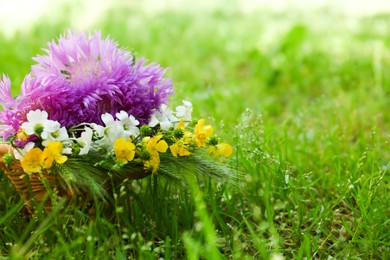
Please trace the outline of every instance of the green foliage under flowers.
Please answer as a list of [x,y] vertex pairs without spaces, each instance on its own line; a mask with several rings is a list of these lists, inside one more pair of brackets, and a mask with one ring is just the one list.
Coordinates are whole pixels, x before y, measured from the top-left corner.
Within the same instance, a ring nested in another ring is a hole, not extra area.
[[[118,6],[94,27],[136,52],[169,68],[168,73],[173,79],[176,92],[171,102],[177,104],[184,99],[191,100],[194,106],[194,117],[212,120],[221,137],[236,149],[229,165],[244,175],[233,185],[228,181],[217,182],[202,175],[182,181],[173,181],[157,174],[141,180],[126,180],[118,187],[113,188],[112,207],[98,197],[92,198],[93,211],[87,212],[81,208],[63,208],[65,201],[60,201],[49,214],[44,214],[39,204],[35,216],[28,217],[18,194],[4,175],[0,173],[0,259],[184,259],[277,259],[281,257],[288,259],[318,258],[387,259],[390,253],[389,147],[390,105],[389,47],[390,41],[385,29],[390,20],[387,14],[356,19],[356,27],[351,28],[345,18],[335,12],[304,14],[292,10],[289,16],[263,11],[244,14],[233,6],[202,12],[166,11],[147,16],[129,6]],[[53,26],[42,23],[30,32],[0,41],[0,72],[8,74],[13,82],[13,93],[17,94],[22,79],[32,63],[31,59],[45,43],[69,27],[67,17]],[[183,175],[196,170],[197,164],[192,167],[182,166]],[[337,25],[329,27],[328,20]]]

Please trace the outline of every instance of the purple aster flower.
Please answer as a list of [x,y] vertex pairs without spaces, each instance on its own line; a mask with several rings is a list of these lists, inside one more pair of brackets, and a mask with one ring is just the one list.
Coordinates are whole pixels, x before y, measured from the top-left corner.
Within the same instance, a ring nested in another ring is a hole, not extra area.
[[164,77],[165,70],[154,63],[146,65],[144,58],[136,62],[130,53],[118,47],[117,43],[107,38],[103,40],[100,33],[90,34],[70,32],[60,37],[57,43],[53,41],[48,44],[47,55],[38,56],[34,59],[38,64],[32,66],[32,73],[26,77],[22,87],[22,95],[14,100],[9,93],[10,83],[8,78],[4,77],[0,85],[0,100],[5,110],[0,112],[0,128],[3,132],[4,138],[18,130],[28,111],[35,109],[39,109],[47,111],[51,120],[59,121],[61,125],[67,127],[79,124],[84,122],[101,124],[101,114],[108,113],[114,115],[122,110],[133,116],[143,124],[147,124],[154,109],[158,109],[160,105],[166,103],[168,98],[173,92],[171,81]]
[[[3,75],[0,79],[0,101],[3,108],[3,109],[0,113],[0,120],[3,124],[0,125],[0,130],[4,138],[7,139],[8,137],[11,133],[15,133],[17,129],[15,131],[14,127],[16,122],[16,125],[18,121],[17,119],[14,123],[14,117],[13,108],[16,107],[16,102],[12,97],[10,92],[11,84],[9,79],[7,76]],[[15,126],[18,128],[19,125]]]
[[0,112],[0,129],[1,135],[5,140],[11,135],[15,134],[20,128],[22,122],[26,121],[26,115],[28,111],[35,107],[39,107],[38,103],[33,100],[29,96],[23,95],[26,89],[30,88],[34,88],[37,86],[37,82],[31,75],[27,75],[24,80],[22,86],[22,95],[14,99],[11,95],[11,90],[10,92],[11,84],[9,79],[7,76],[3,75],[2,79],[0,79],[0,102],[3,108]]

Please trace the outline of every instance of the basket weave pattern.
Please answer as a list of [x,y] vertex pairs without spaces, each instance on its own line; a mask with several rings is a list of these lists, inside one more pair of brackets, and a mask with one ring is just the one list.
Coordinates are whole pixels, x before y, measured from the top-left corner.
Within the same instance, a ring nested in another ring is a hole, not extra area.
[[42,178],[46,180],[49,185],[52,192],[57,194],[58,196],[67,198],[68,200],[74,195],[71,191],[63,189],[59,184],[57,177],[57,175],[53,175],[48,173],[44,171],[40,174],[38,173],[26,174],[23,170],[19,161],[14,160],[7,168],[6,164],[2,160],[3,155],[9,152],[10,150],[8,145],[0,145],[0,169],[5,173],[8,178],[12,183],[24,201],[30,214],[34,213],[33,212],[33,203],[32,199],[34,199],[38,204],[43,202],[46,210],[48,213],[52,207],[51,201],[48,197],[47,189],[44,184]]

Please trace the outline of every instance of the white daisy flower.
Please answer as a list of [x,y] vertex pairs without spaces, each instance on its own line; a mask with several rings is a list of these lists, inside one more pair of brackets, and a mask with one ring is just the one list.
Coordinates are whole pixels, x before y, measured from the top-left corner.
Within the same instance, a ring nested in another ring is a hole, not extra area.
[[52,132],[45,137],[47,138],[41,137],[45,139],[42,143],[43,146],[47,147],[50,142],[58,142],[56,141],[62,142],[69,139],[69,136],[66,128],[64,127],[62,127]]
[[139,122],[134,116],[130,115],[129,117],[128,113],[122,110],[120,113],[116,113],[116,116],[120,121],[123,126],[125,132],[130,136],[135,136],[135,137],[139,135],[140,131],[137,125],[139,125]]
[[61,128],[59,122],[51,120],[48,119],[48,115],[46,111],[42,111],[38,109],[38,110],[28,112],[27,115],[27,119],[28,121],[23,123],[21,127],[26,134],[31,135],[35,134],[35,135],[39,136],[44,139],[48,138],[49,135],[54,132]]

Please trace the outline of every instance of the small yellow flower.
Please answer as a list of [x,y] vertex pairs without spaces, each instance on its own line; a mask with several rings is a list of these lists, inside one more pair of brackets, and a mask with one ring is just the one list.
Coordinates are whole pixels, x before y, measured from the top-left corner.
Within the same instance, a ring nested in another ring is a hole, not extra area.
[[192,132],[186,131],[184,133],[183,139],[182,137],[183,142],[187,145],[192,145],[194,141],[194,137]]
[[145,146],[151,157],[151,159],[147,161],[144,162],[144,168],[152,171],[152,173],[156,173],[159,165],[160,164],[160,160],[159,153],[163,153],[167,151],[168,147],[168,144],[163,140],[159,140],[164,136],[160,135],[157,135],[151,138],[149,137],[144,137],[143,142]]
[[157,135],[151,138],[149,137],[144,137],[144,139],[143,140],[146,145],[146,148],[147,150],[152,156],[159,153],[165,153],[168,148],[168,144],[163,140],[159,140],[164,136],[162,135]]
[[184,121],[185,120],[181,119],[178,124],[177,127],[177,129],[181,129],[184,130],[185,128]]
[[152,155],[151,159],[147,161],[144,162],[144,168],[147,170],[151,171],[153,174],[157,172],[160,163],[160,159],[158,154],[156,155]]
[[48,169],[51,168],[54,161],[58,163],[58,164],[62,164],[66,162],[68,158],[67,157],[67,156],[62,155],[62,152],[63,146],[61,142],[52,142],[48,144],[48,145],[44,150],[41,157],[42,157],[41,160],[44,166],[44,168]]
[[19,129],[16,135],[17,139],[25,141],[26,140],[28,140],[29,136],[30,135],[27,135],[23,129]]
[[209,154],[214,156],[218,156],[219,155],[219,151],[216,145],[210,145],[209,148]]
[[219,143],[221,144],[213,145],[209,146],[209,154],[216,156],[222,155],[223,156],[228,157],[233,153],[233,149],[230,144],[224,143]]
[[132,142],[124,140],[126,139],[124,138],[120,138],[116,140],[114,144],[114,150],[117,160],[121,162],[126,163],[133,160],[135,155],[135,146]]
[[42,167],[41,168],[41,164],[42,150],[39,148],[32,148],[21,161],[21,165],[24,171],[30,173],[34,173],[40,171]]
[[204,119],[200,119],[196,125],[195,128],[195,140],[198,147],[201,147],[206,145],[207,140],[213,133],[213,129],[210,125],[204,126],[205,121]]
[[184,156],[189,155],[192,153],[188,151],[188,146],[181,140],[179,140],[179,141],[175,143],[170,146],[170,150],[173,156],[177,157],[178,155],[180,156]]
[[173,144],[169,147],[171,152],[173,156],[177,157],[177,155],[182,156],[186,156],[191,154],[190,150],[189,152],[190,147],[193,143],[193,136],[191,132],[187,131],[185,131],[183,137],[178,140]]

